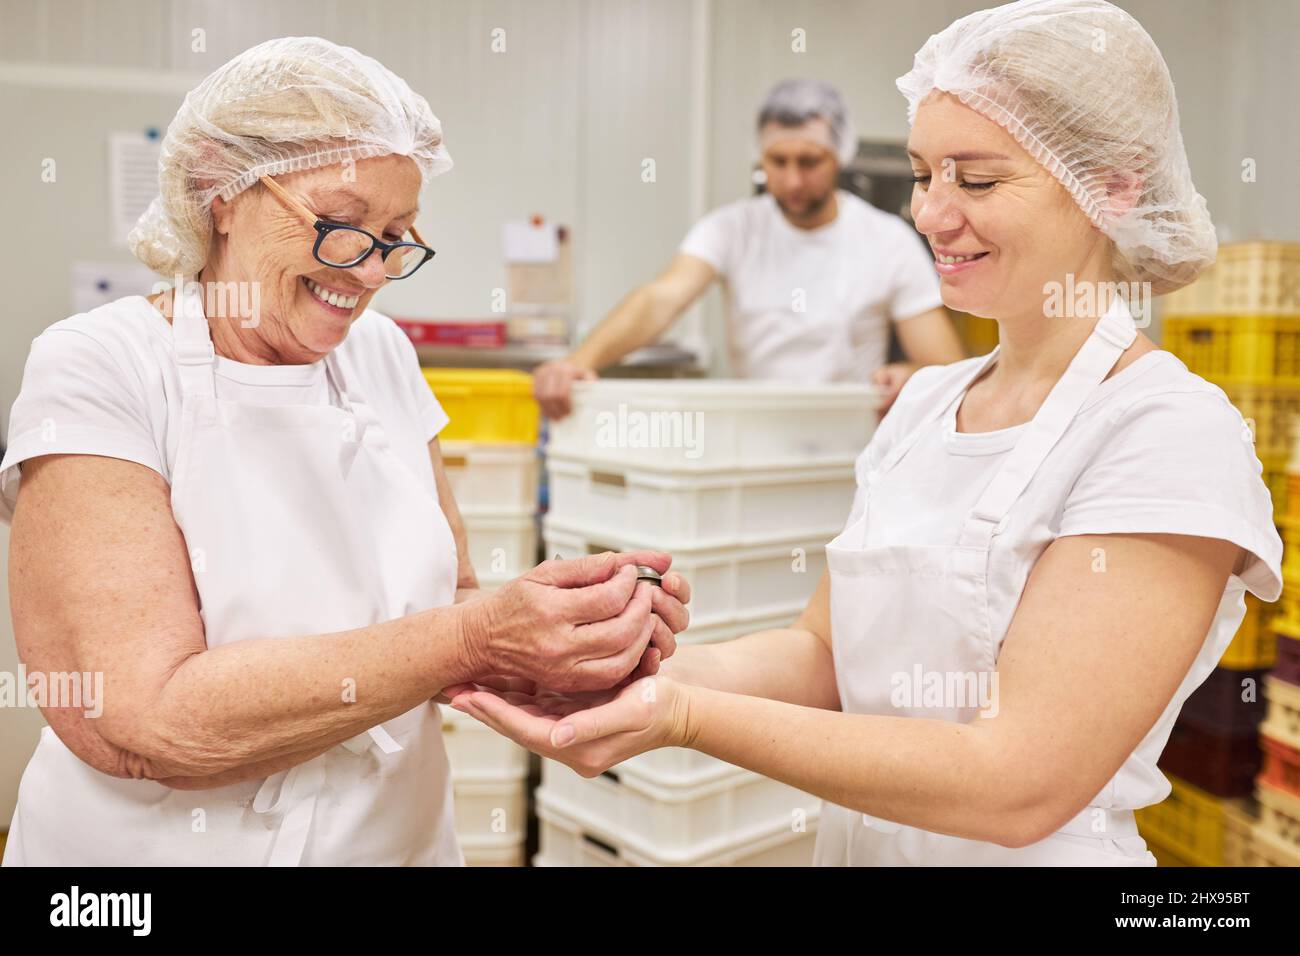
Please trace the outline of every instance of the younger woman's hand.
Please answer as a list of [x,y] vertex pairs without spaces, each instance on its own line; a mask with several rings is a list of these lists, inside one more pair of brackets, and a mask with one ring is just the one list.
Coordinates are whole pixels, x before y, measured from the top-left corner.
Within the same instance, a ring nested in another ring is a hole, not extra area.
[[563,693],[541,690],[531,694],[468,683],[445,689],[453,708],[468,714],[535,753],[565,763],[583,777],[593,777],[639,753],[665,746],[684,746],[689,738],[689,710],[687,689],[665,675],[645,677],[623,687],[605,691]]

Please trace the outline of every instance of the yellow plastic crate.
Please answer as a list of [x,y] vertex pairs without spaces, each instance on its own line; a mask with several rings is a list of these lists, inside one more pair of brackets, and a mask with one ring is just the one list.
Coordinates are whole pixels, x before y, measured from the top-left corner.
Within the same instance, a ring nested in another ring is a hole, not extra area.
[[451,420],[439,437],[445,440],[490,443],[535,444],[538,438],[540,410],[532,394],[532,378],[527,373],[513,370],[424,368],[424,377]]
[[1224,390],[1230,401],[1239,411],[1250,427],[1257,454],[1260,458],[1289,459],[1293,450],[1294,427],[1300,416],[1300,388],[1248,385],[1224,385]]
[[1300,580],[1300,518],[1290,515],[1275,520],[1283,543],[1283,561],[1282,565],[1284,574]]
[[1204,272],[1196,282],[1164,297],[1165,317],[1237,313],[1287,315],[1300,315],[1300,242],[1253,241],[1221,245],[1219,249],[1216,264]]
[[1155,856],[1158,867],[1187,867],[1196,865],[1168,849],[1148,839],[1147,846],[1149,851]]
[[999,327],[996,320],[975,316],[967,313],[953,312],[954,325],[963,344],[970,355],[984,355],[992,351],[998,343],[999,335]]
[[1163,322],[1163,346],[1181,359],[1191,371],[1224,386],[1234,385],[1300,388],[1300,315],[1290,316],[1233,314],[1178,317],[1166,316]]
[[1242,805],[1241,800],[1229,800],[1211,795],[1178,778],[1166,774],[1172,786],[1172,793],[1163,802],[1135,811],[1140,831],[1149,844],[1154,844],[1195,866],[1222,866],[1224,822],[1224,805],[1230,804]]
[[1276,659],[1276,636],[1274,632],[1274,624],[1281,610],[1279,604],[1265,604],[1252,594],[1245,593],[1246,612],[1242,622],[1220,661],[1219,666],[1226,669],[1237,670],[1264,669],[1272,666]]
[[[1289,466],[1286,470],[1286,481],[1282,495],[1282,500],[1286,506],[1282,510],[1282,514],[1290,518],[1300,518],[1300,472],[1293,472]],[[1278,496],[1269,485],[1269,492],[1273,494],[1273,500],[1274,512],[1277,512]]]
[[[1288,464],[1290,456],[1269,456],[1259,455],[1262,467],[1261,477],[1269,491],[1272,501],[1275,520],[1280,520],[1286,517],[1290,504]],[[1296,507],[1300,509],[1300,498],[1296,498]]]

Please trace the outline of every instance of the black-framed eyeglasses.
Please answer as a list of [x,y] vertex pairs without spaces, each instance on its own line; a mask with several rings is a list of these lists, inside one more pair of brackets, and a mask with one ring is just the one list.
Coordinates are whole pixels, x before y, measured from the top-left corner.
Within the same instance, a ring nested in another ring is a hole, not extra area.
[[403,279],[410,276],[435,255],[435,251],[424,243],[413,224],[409,230],[416,242],[401,241],[389,243],[358,227],[322,220],[265,174],[259,178],[274,194],[311,224],[317,235],[313,248],[313,256],[324,265],[336,268],[350,268],[363,264],[376,249],[384,261],[386,277],[390,279]]

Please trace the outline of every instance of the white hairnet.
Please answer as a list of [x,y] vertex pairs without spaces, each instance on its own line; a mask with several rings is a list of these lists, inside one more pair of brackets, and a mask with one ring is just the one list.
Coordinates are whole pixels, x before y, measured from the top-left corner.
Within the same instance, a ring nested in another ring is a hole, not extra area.
[[857,151],[857,138],[847,108],[839,91],[828,83],[813,79],[789,79],[779,83],[768,93],[759,111],[757,126],[760,132],[764,125],[770,122],[789,127],[802,125],[812,119],[820,117],[830,128],[832,143],[840,166],[846,166],[851,162]]
[[1114,242],[1117,268],[1127,281],[1147,281],[1158,295],[1191,283],[1215,258],[1217,243],[1205,202],[1192,183],[1180,130],[1175,92],[1166,64],[1151,38],[1131,15],[1104,0],[1020,0],[961,18],[927,41],[916,55],[912,70],[896,82],[908,101],[909,123],[914,122],[919,103],[933,90],[945,91],[1002,126],[1043,166],[1059,180],[1096,227]]
[[127,238],[133,252],[146,265],[163,275],[194,275],[207,261],[212,232],[211,202],[217,195],[228,201],[256,182],[261,175],[274,175],[391,154],[410,156],[420,168],[423,182],[451,168],[453,162],[442,144],[441,125],[426,101],[383,65],[353,49],[314,37],[289,37],[270,40],[246,50],[213,72],[185,97],[161,144],[158,194]]

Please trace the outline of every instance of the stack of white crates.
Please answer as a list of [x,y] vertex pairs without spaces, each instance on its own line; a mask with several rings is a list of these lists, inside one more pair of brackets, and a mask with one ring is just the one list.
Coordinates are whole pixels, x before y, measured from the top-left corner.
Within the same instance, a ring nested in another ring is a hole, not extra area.
[[[537,532],[538,460],[535,445],[490,442],[448,441],[442,442],[443,464],[465,524],[471,560],[484,590],[492,590],[536,565]],[[473,718],[443,706],[443,725],[454,785],[456,833],[468,865],[524,866],[527,826],[529,753]]]
[[483,589],[490,590],[531,570],[537,563],[538,454],[535,445],[457,441],[441,442],[445,470],[465,526],[471,560]]
[[473,866],[525,866],[529,756],[528,752],[473,718],[443,706],[443,731],[453,779],[456,834],[467,864]]
[[[824,545],[843,528],[854,494],[853,462],[875,430],[877,395],[871,387],[851,385],[797,386],[762,382],[606,380],[576,385],[573,415],[553,425],[547,459],[550,505],[543,527],[546,555],[573,558],[604,551],[659,550],[673,554],[673,567],[692,582],[691,625],[679,639],[684,643],[710,642],[792,624],[817,586],[825,567]],[[815,798],[746,770],[691,751],[671,749],[641,755],[590,781],[556,763],[545,761],[536,804],[542,835],[537,865],[797,865],[809,863],[820,804]]]

